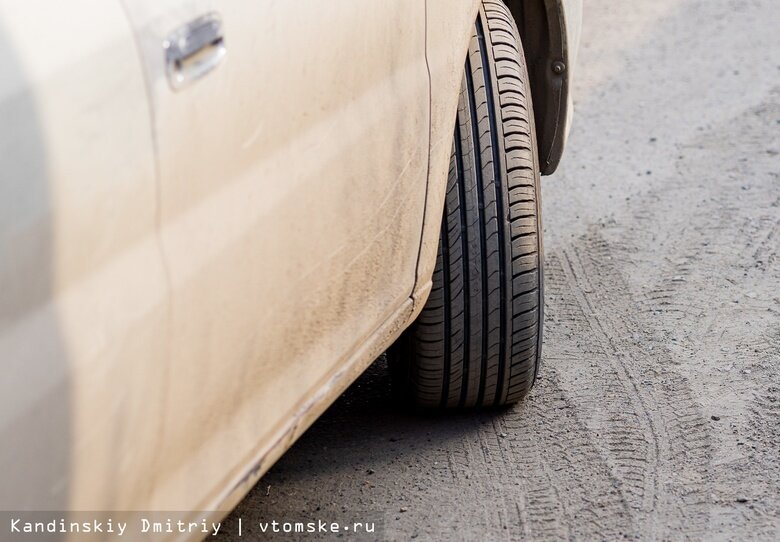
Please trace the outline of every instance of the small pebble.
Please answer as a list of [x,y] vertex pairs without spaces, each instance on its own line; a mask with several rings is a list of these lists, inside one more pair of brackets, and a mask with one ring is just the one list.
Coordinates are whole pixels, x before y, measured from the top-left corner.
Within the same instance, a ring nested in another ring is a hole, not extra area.
[[714,421],[719,421],[721,419],[720,416],[714,415],[712,415],[711,418]]

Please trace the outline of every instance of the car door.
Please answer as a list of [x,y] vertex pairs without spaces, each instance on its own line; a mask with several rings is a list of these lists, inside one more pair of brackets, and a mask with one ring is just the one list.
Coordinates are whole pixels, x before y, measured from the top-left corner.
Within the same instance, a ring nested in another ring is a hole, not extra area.
[[[158,470],[169,473],[157,493],[158,506],[198,508],[219,499],[218,491],[237,476],[267,439],[290,417],[306,395],[314,392],[412,293],[423,218],[428,156],[429,92],[425,58],[425,4],[417,0],[301,2],[230,0],[125,0],[125,6],[138,37],[153,108],[161,189],[160,231],[172,290],[171,373]],[[201,495],[204,487],[218,492]]]
[[134,37],[119,0],[0,0],[0,364],[0,510],[126,510],[144,506],[155,482],[153,467],[161,424],[166,375],[169,296],[157,233],[157,189],[148,99]]

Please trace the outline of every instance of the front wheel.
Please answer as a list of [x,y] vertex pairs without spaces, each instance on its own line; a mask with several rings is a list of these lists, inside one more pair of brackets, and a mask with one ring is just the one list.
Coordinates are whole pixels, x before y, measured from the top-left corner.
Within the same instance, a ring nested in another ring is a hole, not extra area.
[[409,328],[390,351],[391,368],[402,395],[418,406],[447,408],[497,406],[519,401],[530,391],[537,374],[541,350],[543,309],[542,240],[539,171],[529,82],[518,31],[506,6],[500,0],[484,0],[472,34],[462,82],[438,253],[431,294],[417,321]]

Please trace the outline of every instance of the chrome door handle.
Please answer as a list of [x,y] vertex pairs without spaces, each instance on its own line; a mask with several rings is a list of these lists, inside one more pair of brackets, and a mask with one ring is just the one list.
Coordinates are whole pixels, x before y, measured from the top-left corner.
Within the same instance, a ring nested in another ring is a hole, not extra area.
[[216,13],[210,13],[193,20],[170,34],[163,44],[165,54],[166,70],[168,81],[173,90],[179,90],[203,76],[215,68],[225,56],[226,50],[222,27],[222,21]]

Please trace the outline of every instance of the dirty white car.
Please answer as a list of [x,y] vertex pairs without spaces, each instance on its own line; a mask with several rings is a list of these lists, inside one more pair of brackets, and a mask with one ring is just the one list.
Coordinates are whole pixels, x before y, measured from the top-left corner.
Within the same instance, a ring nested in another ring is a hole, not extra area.
[[0,440],[0,508],[7,510],[228,510],[374,358],[388,348],[401,395],[423,407],[458,408],[508,404],[520,400],[532,387],[538,371],[542,329],[542,252],[539,175],[553,172],[561,156],[571,115],[569,91],[580,23],[580,0],[435,0],[292,2],[233,0],[0,0]]

